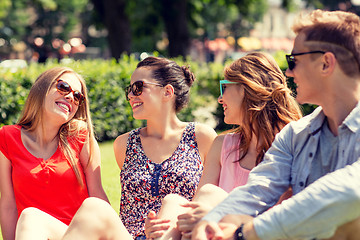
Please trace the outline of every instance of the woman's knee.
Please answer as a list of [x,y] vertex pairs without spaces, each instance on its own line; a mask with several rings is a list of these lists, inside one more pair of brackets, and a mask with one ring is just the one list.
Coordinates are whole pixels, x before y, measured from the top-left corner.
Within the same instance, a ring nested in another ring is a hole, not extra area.
[[33,207],[30,207],[26,208],[22,211],[18,220],[18,222],[25,223],[29,222],[30,223],[34,223],[35,219],[37,221],[42,218],[45,213],[38,209],[38,208]]
[[158,218],[169,219],[173,221],[174,222],[176,222],[177,218],[178,215],[181,214],[185,213],[187,210],[187,208],[182,206],[182,204],[185,204],[189,202],[187,199],[177,194],[168,194],[163,199],[161,208],[158,214]]
[[199,189],[199,193],[210,194],[212,194],[220,192],[225,192],[224,190],[217,186],[213,184],[209,184],[209,183],[204,185]]
[[109,211],[109,209],[112,209],[111,205],[107,202],[99,198],[93,197],[89,197],[84,200],[80,208],[86,209],[88,211],[99,211],[97,210],[105,211]]
[[189,202],[187,199],[177,194],[170,194],[166,195],[162,201],[162,205],[168,205],[179,204],[183,204]]
[[115,219],[119,218],[115,211],[108,202],[105,201],[101,199],[94,197],[90,197],[86,199],[85,199],[77,212],[74,217],[75,221],[77,219],[80,221],[85,221],[87,222],[97,220],[96,222],[98,223],[103,222],[104,224],[109,221],[113,221],[111,220],[115,218]]
[[32,207],[30,207],[23,210],[18,220],[16,228],[16,239],[60,239],[66,230],[68,226],[57,219],[39,209]]
[[126,239],[123,237],[107,237],[110,236],[126,236],[127,240],[131,238],[122,223],[119,217],[115,211],[109,203],[98,198],[92,197],[85,199],[84,201],[70,224],[67,232],[64,237],[64,239]]
[[195,197],[194,201],[197,201],[210,204],[211,205],[216,205],[226,198],[228,195],[228,193],[226,191],[219,187],[215,185],[211,184],[205,184],[198,190],[196,198]]

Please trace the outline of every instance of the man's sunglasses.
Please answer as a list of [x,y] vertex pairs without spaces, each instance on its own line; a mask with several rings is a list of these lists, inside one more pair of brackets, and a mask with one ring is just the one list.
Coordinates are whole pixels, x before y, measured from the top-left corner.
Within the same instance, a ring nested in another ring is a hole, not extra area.
[[56,87],[57,91],[62,95],[64,95],[64,96],[69,94],[72,93],[74,98],[74,103],[77,105],[81,105],[81,103],[85,100],[84,96],[81,92],[72,90],[71,86],[66,82],[63,80],[59,79],[58,81],[57,79]]
[[323,51],[310,51],[308,52],[298,53],[287,55],[286,56],[286,60],[288,64],[289,69],[292,70],[295,68],[296,64],[295,56],[303,55],[308,54],[313,54],[318,53],[325,54],[325,52]]
[[222,97],[225,91],[225,85],[228,84],[239,84],[238,82],[234,82],[227,80],[220,80],[220,93],[221,97]]
[[132,84],[131,84],[125,88],[125,92],[127,101],[129,101],[129,99],[128,95],[132,92],[134,96],[140,96],[142,94],[145,83],[146,84],[154,85],[163,87],[163,85],[156,83],[149,82],[145,82],[142,80],[138,81],[137,81]]

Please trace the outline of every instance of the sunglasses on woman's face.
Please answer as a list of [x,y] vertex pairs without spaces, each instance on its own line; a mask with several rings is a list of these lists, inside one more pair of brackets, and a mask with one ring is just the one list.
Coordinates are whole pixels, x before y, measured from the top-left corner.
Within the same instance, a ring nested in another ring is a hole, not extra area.
[[226,84],[239,84],[239,82],[234,82],[227,80],[220,80],[220,95],[222,98],[226,88]]
[[298,56],[308,54],[313,54],[318,53],[325,54],[325,52],[323,51],[311,51],[309,52],[296,53],[294,54],[286,55],[286,59],[288,64],[289,69],[292,70],[294,69],[296,65],[296,61],[295,56]]
[[63,80],[59,79],[58,81],[57,79],[56,88],[57,90],[61,95],[65,95],[64,96],[69,94],[72,93],[74,98],[74,103],[77,105],[81,105],[81,104],[84,100],[85,99],[83,94],[81,92],[72,90],[71,86],[66,82]]
[[145,84],[148,84],[163,87],[161,84],[149,82],[145,82],[142,80],[138,81],[137,81],[132,84],[131,84],[125,88],[126,98],[128,102],[129,100],[128,94],[129,96],[130,92],[132,92],[134,96],[140,96],[142,94],[143,90]]

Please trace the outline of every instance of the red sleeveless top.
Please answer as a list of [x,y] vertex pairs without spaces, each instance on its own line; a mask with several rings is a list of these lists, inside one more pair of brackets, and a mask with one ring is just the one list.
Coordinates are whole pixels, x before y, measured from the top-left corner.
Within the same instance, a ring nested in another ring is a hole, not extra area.
[[10,125],[0,128],[0,150],[7,159],[11,162],[12,170],[12,180],[15,198],[19,216],[24,209],[28,207],[35,207],[53,216],[68,225],[83,201],[88,195],[84,173],[79,160],[79,156],[84,143],[85,136],[68,138],[71,147],[77,152],[76,159],[80,172],[83,186],[80,185],[70,164],[59,146],[53,156],[46,160],[34,156],[24,147],[21,137],[21,126],[17,125]]

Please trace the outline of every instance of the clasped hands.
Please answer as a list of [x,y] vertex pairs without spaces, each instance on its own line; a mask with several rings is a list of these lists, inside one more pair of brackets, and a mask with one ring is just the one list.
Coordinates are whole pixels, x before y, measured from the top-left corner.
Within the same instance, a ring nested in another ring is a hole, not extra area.
[[[253,228],[252,221],[253,217],[246,215],[227,215],[221,219],[218,223],[204,220],[200,221],[194,228],[192,234],[192,238],[190,239],[197,240],[202,240],[206,239],[217,240],[230,240],[234,239],[234,234],[237,228],[242,224],[251,223],[250,227],[254,230]],[[251,240],[256,240],[258,239],[256,235],[255,231],[254,231],[256,238],[245,238]]]
[[[192,231],[195,226],[200,220],[204,216],[212,209],[205,204],[202,204],[198,202],[188,202],[190,203],[181,204],[182,207],[189,208],[189,210],[184,214],[179,215],[176,225],[177,230],[181,233],[183,239],[191,239]],[[145,222],[145,232],[147,239],[153,239],[161,237],[171,226],[169,219],[162,219],[158,218],[158,217],[154,211],[150,211]]]

